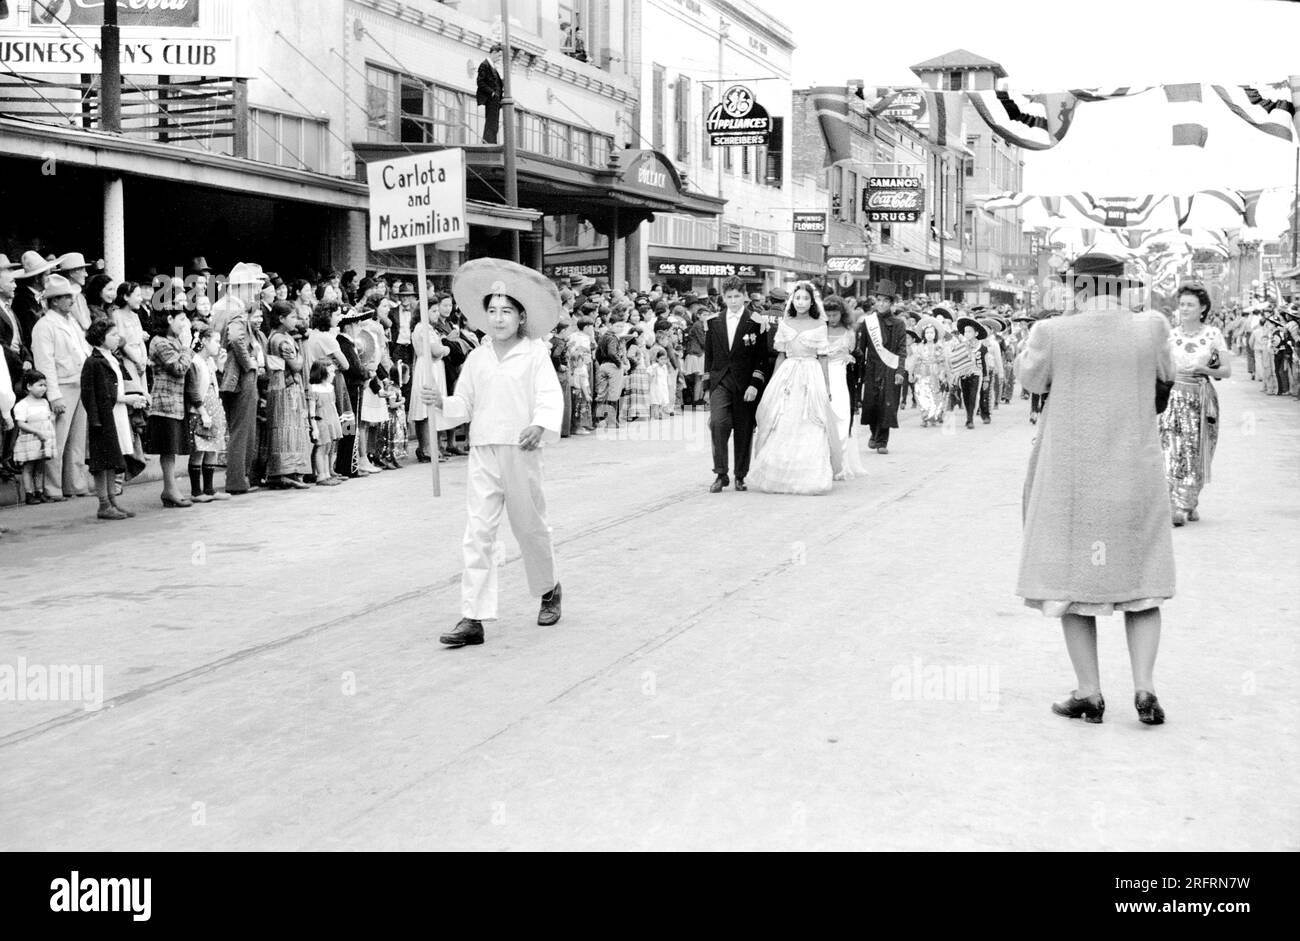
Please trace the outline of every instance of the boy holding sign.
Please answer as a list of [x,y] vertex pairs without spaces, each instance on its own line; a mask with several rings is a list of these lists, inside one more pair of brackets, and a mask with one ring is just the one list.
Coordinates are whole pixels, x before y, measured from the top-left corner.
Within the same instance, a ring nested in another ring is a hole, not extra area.
[[554,553],[542,489],[541,443],[558,441],[563,410],[562,393],[545,344],[537,342],[557,324],[561,301],[554,285],[538,273],[508,261],[486,258],[468,262],[455,273],[452,289],[457,304],[472,326],[491,337],[465,359],[454,395],[443,396],[435,386],[422,390],[423,401],[440,413],[437,427],[452,427],[468,420],[470,451],[467,479],[468,521],[463,543],[465,566],[462,578],[462,620],[439,641],[450,646],[476,645],[484,642],[483,620],[496,619],[498,592],[494,549],[503,509],[519,544],[531,593],[542,596],[538,625],[554,625],[561,616],[561,586],[556,579]]

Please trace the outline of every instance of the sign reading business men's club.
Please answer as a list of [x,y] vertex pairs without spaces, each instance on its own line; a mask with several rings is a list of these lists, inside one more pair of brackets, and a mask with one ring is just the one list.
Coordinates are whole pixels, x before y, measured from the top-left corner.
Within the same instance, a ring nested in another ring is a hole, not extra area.
[[456,148],[437,152],[366,163],[366,171],[369,190],[370,246],[373,251],[468,238],[464,150]]
[[822,212],[793,212],[793,231],[797,233],[808,233],[821,234],[826,232],[826,214]]
[[872,223],[891,222],[913,223],[918,221],[924,209],[924,192],[919,178],[893,177],[871,177],[868,182],[863,198],[863,209]]
[[734,85],[727,89],[720,102],[711,109],[706,118],[706,130],[709,135],[711,146],[768,146],[773,122],[766,109],[758,103],[752,91],[744,85]]

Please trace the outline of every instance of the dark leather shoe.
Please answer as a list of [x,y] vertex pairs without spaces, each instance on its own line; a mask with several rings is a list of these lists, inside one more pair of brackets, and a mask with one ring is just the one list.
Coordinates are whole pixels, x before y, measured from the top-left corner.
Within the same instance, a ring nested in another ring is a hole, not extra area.
[[743,479],[738,477],[735,481],[734,486],[736,491],[743,492],[747,491],[747,487]]
[[561,608],[562,592],[561,585],[557,582],[551,591],[542,597],[537,623],[541,626],[552,626],[561,619]]
[[1052,711],[1057,715],[1069,718],[1083,718],[1087,722],[1094,724],[1102,724],[1105,707],[1104,699],[1099,692],[1083,699],[1077,698],[1073,692],[1067,701],[1052,703]]
[[710,493],[719,493],[729,484],[729,478],[725,475],[718,475],[710,488]]
[[1135,705],[1138,715],[1139,721],[1148,725],[1156,725],[1163,724],[1165,720],[1165,713],[1154,693],[1144,691],[1140,691],[1135,694]]
[[968,429],[974,429],[974,424],[972,420],[968,420],[964,426]]
[[484,631],[481,621],[462,617],[452,632],[440,636],[439,641],[443,644],[450,646],[480,645],[484,643]]

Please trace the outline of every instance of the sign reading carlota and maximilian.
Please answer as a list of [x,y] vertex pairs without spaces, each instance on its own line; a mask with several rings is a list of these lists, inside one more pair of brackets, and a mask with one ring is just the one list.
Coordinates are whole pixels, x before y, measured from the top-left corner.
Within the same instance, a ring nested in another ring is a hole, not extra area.
[[734,85],[726,90],[720,102],[711,109],[706,118],[706,130],[709,135],[711,146],[768,146],[773,122],[766,109],[758,103],[752,91],[743,85]]
[[895,177],[871,177],[864,191],[863,208],[868,215],[868,222],[898,222],[913,223],[919,221],[920,215],[924,210],[924,192],[919,178]]
[[441,151],[367,163],[366,169],[369,191],[370,247],[374,251],[468,238],[464,149],[454,148]]

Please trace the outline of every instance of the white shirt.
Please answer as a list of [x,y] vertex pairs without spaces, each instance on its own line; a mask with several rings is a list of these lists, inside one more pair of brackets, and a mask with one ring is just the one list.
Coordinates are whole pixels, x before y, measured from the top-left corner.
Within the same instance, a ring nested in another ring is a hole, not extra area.
[[734,345],[734,339],[738,326],[740,320],[743,315],[743,310],[734,314],[728,310],[725,315],[726,319],[726,330],[727,334],[728,348]]
[[439,422],[439,428],[450,427],[470,421],[470,446],[518,445],[521,431],[536,424],[544,429],[543,442],[558,441],[563,411],[563,397],[550,356],[549,346],[540,340],[524,340],[516,344],[504,357],[499,359],[493,342],[489,340],[469,354],[460,371],[455,394],[444,398],[441,412],[446,424]]
[[[45,375],[47,382],[47,399],[51,402],[62,401],[62,385],[80,385],[82,368],[91,350],[76,320],[50,310],[38,320],[32,331],[32,345],[33,367]],[[71,402],[68,407],[75,408],[76,402]]]

